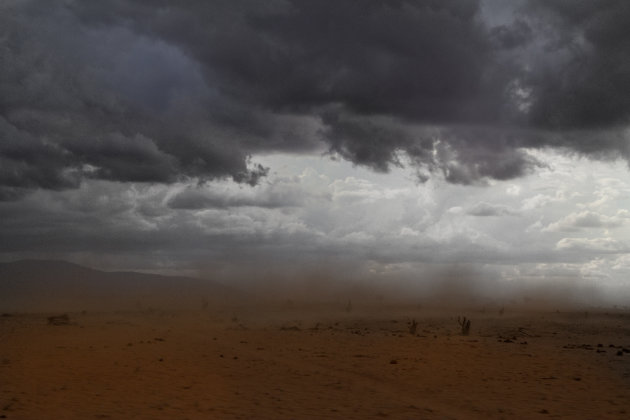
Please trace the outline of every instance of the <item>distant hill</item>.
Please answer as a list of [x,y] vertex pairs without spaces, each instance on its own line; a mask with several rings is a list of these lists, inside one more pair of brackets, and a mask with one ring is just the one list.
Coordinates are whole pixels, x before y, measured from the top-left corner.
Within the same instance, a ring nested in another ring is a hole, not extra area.
[[0,264],[0,311],[7,312],[17,311],[22,312],[62,310],[69,311],[92,310],[139,310],[151,308],[161,308],[168,309],[183,308],[200,309],[204,306],[237,300],[244,297],[244,293],[224,285],[212,281],[180,276],[169,276],[131,272],[110,272],[93,269],[64,261],[46,260],[22,260]]

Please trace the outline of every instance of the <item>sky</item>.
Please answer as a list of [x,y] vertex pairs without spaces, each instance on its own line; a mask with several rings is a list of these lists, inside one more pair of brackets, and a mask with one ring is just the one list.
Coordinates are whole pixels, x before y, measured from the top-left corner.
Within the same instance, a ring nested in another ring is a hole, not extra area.
[[417,0],[345,0],[75,1],[4,0],[0,5],[0,261],[28,258],[65,259],[99,268],[197,275],[236,282],[253,281],[271,288],[302,281],[332,284],[344,280],[368,284],[400,284],[418,288],[456,281],[473,282],[481,288],[551,285],[564,294],[583,289],[624,302],[630,295],[630,4],[624,0]]

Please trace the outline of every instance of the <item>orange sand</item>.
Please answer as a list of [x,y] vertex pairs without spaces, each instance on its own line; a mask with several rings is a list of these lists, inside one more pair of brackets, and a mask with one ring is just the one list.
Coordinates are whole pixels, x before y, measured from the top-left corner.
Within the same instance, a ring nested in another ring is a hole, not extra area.
[[[382,418],[404,419],[531,418],[630,418],[630,353],[622,351],[630,349],[630,318],[627,314],[547,313],[507,314],[471,312],[472,328],[470,336],[460,336],[456,317],[408,309],[345,312],[341,309],[324,308],[303,312],[288,308],[210,310],[195,313],[177,312],[98,313],[70,314],[71,325],[47,326],[46,314],[13,315],[0,318],[0,419],[263,419]],[[408,322],[413,317],[419,322],[415,336],[409,333]]]

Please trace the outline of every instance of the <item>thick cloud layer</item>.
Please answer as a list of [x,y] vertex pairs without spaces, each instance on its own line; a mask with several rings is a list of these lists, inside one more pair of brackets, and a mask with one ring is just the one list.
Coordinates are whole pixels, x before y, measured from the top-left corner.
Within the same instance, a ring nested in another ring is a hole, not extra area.
[[470,184],[487,179],[509,179],[525,175],[540,164],[522,150],[551,146],[598,158],[630,157],[630,25],[630,6],[626,0],[603,0],[588,2],[526,0],[505,5],[495,1],[441,0],[410,1],[296,0],[262,2],[253,0],[171,2],[134,0],[45,2],[33,0],[11,0],[0,7],[0,199],[14,199],[26,191],[39,188],[57,190],[75,188],[86,178],[120,181],[171,183],[188,178],[209,179],[226,178],[255,186],[270,169],[255,163],[257,153],[325,151],[378,171],[387,171],[406,154],[421,180],[437,174],[454,183]]
[[284,286],[318,290],[350,281],[392,290],[400,286],[410,296],[431,285],[448,287],[453,281],[472,289],[490,284],[489,294],[498,298],[501,287],[551,285],[569,296],[583,283],[611,294],[614,302],[627,304],[630,269],[630,182],[625,164],[576,159],[559,153],[533,152],[545,164],[537,173],[507,182],[492,182],[482,187],[463,186],[433,179],[418,187],[406,169],[394,168],[386,175],[363,168],[354,168],[350,162],[290,155],[264,157],[263,164],[278,168],[256,187],[243,186],[231,181],[213,181],[201,186],[193,181],[170,185],[87,180],[78,188],[61,191],[38,190],[22,199],[0,204],[0,259],[40,258],[69,260],[104,269],[138,269],[204,276],[240,284],[252,290],[282,292]]

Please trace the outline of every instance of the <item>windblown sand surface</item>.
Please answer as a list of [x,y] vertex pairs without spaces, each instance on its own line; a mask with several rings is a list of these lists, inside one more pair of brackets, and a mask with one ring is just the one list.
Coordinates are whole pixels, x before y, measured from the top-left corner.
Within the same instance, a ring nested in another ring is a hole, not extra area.
[[[216,310],[193,312],[70,313],[70,325],[47,325],[47,314],[5,314],[0,320],[0,418],[17,419],[237,419],[399,418],[403,419],[486,418],[630,418],[630,315],[618,312],[602,313],[507,313],[468,311],[473,325],[469,336],[460,335],[456,312],[446,315],[417,309],[356,308],[348,313],[341,308],[323,307],[300,311],[288,305],[279,308]],[[408,324],[413,317],[419,322],[415,334],[410,334]]]

